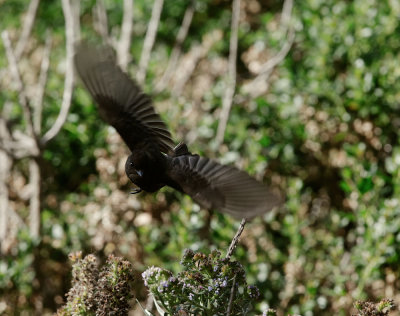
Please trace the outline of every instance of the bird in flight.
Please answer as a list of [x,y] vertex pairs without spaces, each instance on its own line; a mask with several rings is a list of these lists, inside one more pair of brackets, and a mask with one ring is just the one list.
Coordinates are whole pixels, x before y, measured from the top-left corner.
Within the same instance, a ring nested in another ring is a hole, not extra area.
[[125,170],[128,177],[138,188],[133,193],[138,193],[142,191],[154,192],[167,185],[191,196],[193,200],[206,209],[214,209],[231,215],[236,218],[243,218],[250,219],[271,209],[280,204],[280,198],[271,191],[268,187],[257,181],[246,173],[231,166],[222,165],[215,161],[189,152],[188,147],[183,142],[175,146],[167,127],[156,112],[148,95],[144,94],[139,86],[118,66],[114,52],[109,46],[93,46],[82,42],[77,45],[74,60],[77,71],[84,84],[97,104],[100,115],[103,120],[115,128],[131,151],[125,166]]

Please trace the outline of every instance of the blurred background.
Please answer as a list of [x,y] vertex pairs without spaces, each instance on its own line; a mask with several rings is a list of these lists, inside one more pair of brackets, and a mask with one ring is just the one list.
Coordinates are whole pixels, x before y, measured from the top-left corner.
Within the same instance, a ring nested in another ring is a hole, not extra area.
[[207,252],[214,248],[226,251],[239,223],[228,216],[202,210],[188,197],[166,187],[156,194],[129,195],[132,186],[124,172],[124,164],[129,152],[116,131],[101,121],[93,102],[73,71],[74,42],[81,38],[112,45],[116,49],[120,63],[154,99],[155,107],[170,128],[174,139],[187,142],[191,151],[234,165],[281,192],[285,199],[284,206],[247,224],[235,256],[245,267],[249,283],[259,286],[261,295],[254,309],[257,314],[269,306],[278,310],[280,314],[295,313],[306,315],[349,315],[355,299],[377,300],[385,296],[400,304],[400,149],[398,132],[400,125],[400,4],[397,0],[305,0],[301,1],[247,0],[147,1],[143,0],[47,1],[1,0],[0,5],[0,223],[0,315],[50,315],[62,305],[70,285],[71,271],[68,254],[80,250],[85,254],[94,253],[103,261],[110,252],[128,259],[136,268],[135,297],[145,303],[147,294],[139,273],[154,265],[180,272],[179,260],[185,248]]

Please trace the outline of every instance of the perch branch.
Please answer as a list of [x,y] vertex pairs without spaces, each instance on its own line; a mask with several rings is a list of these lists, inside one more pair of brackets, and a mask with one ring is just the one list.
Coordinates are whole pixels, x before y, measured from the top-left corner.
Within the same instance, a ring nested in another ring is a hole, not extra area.
[[17,60],[19,60],[23,53],[33,28],[34,23],[36,16],[37,11],[40,1],[41,0],[31,0],[25,18],[24,23],[20,37],[16,45],[15,50],[15,55]]
[[77,34],[74,34],[74,23],[76,19],[74,17],[75,10],[74,10],[70,0],[62,0],[62,6],[65,20],[66,34],[66,71],[64,89],[62,102],[60,111],[58,116],[55,122],[51,128],[44,135],[41,140],[42,145],[44,145],[58,134],[66,120],[69,110],[71,104],[73,87],[74,83],[74,67],[73,63],[74,49],[74,42],[76,37],[78,37]]
[[217,130],[216,140],[217,144],[221,144],[223,141],[226,128],[232,104],[236,83],[236,64],[237,58],[238,36],[238,31],[240,16],[240,0],[234,0],[232,6],[231,36],[230,37],[230,48],[228,66],[228,75],[227,86],[223,100],[222,105],[222,109],[220,113],[218,129]]
[[126,70],[128,64],[130,60],[130,51],[129,53],[131,42],[131,38],[133,23],[133,0],[124,0],[124,11],[120,38],[117,51],[119,64],[123,70]]
[[156,92],[159,92],[165,89],[171,76],[176,69],[177,64],[181,53],[181,48],[183,43],[186,38],[191,24],[195,9],[195,0],[192,0],[186,9],[182,23],[177,35],[175,43],[171,53],[167,68],[164,73],[162,77],[156,86],[155,89]]
[[239,239],[244,229],[244,227],[246,223],[246,218],[243,218],[237,231],[230,245],[227,253],[226,258],[230,259],[239,241]]
[[159,23],[164,0],[155,0],[152,11],[151,17],[146,34],[140,59],[138,72],[136,78],[139,84],[143,84],[145,80],[148,66],[150,58],[151,51],[154,44]]

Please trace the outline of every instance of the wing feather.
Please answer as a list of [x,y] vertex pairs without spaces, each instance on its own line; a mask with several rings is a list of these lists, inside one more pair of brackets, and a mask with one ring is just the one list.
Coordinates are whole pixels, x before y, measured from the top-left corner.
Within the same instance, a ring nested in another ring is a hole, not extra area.
[[197,203],[206,208],[215,209],[229,214],[237,218],[252,218],[268,211],[280,204],[280,198],[266,186],[260,183],[246,173],[230,166],[225,166],[207,158],[201,157],[197,155],[185,155],[172,158],[168,175],[173,182],[171,185],[190,195]]
[[96,47],[88,45],[84,43],[79,43],[76,49],[77,52],[74,58],[77,71],[86,87],[98,105],[100,114],[106,122],[115,127],[130,149],[133,150],[136,145],[143,141],[153,142],[158,144],[161,151],[168,153],[172,152],[174,144],[171,138],[171,135],[166,126],[154,109],[150,97],[143,93],[137,84],[125,73],[117,66],[115,55],[112,49],[107,46]]

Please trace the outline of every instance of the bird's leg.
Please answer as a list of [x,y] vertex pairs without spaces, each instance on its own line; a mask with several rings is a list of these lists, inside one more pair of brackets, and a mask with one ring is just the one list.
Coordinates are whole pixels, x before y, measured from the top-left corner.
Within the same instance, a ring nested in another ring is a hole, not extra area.
[[133,190],[129,193],[132,194],[137,194],[141,192],[143,190],[141,188],[137,188]]

